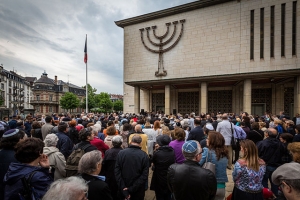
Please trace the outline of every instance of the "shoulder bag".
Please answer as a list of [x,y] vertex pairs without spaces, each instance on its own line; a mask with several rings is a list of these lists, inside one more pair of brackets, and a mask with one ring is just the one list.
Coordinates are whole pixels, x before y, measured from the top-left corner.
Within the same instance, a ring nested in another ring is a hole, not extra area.
[[207,169],[214,173],[215,175],[215,164],[211,162],[208,162],[208,158],[209,154],[211,159],[212,157],[211,156],[211,152],[208,148],[208,151],[205,163],[203,164],[203,168]]
[[232,126],[232,124],[230,121],[232,135],[231,142],[232,149],[234,150],[238,149],[238,144],[239,146],[238,142],[238,139],[234,138],[234,134]]

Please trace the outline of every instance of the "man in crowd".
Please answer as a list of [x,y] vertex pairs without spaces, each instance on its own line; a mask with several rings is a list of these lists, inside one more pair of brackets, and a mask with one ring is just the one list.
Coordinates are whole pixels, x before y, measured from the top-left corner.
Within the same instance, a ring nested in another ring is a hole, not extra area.
[[225,144],[228,150],[228,161],[227,168],[231,170],[232,166],[232,160],[233,156],[232,155],[233,153],[231,143],[232,136],[234,132],[234,124],[229,121],[228,119],[228,115],[226,113],[222,115],[222,121],[218,123],[216,131],[221,133],[223,136],[225,140]]
[[167,177],[168,185],[176,200],[197,199],[206,200],[210,200],[214,199],[216,192],[217,188],[217,184],[215,176],[210,170],[205,169],[200,166],[199,162],[202,156],[202,150],[199,143],[195,140],[191,140],[184,143],[182,147],[182,151],[184,156],[186,160],[181,164],[174,164],[169,167],[168,173]]
[[195,128],[191,130],[187,139],[188,140],[195,140],[199,142],[199,144],[204,137],[204,135],[203,130],[201,126],[201,122],[200,119],[196,118],[194,121],[194,126]]
[[143,134],[141,125],[137,124],[135,127],[135,132],[131,134],[130,133],[129,140],[128,139],[129,143],[130,143],[134,135],[139,135],[142,139],[141,143],[141,147],[142,151],[144,151],[148,156],[148,137],[144,132]]
[[41,129],[43,140],[45,139],[48,134],[53,133],[51,132],[54,126],[52,124],[52,117],[50,116],[46,116],[45,119],[45,124],[43,125]]
[[72,152],[73,148],[73,144],[70,138],[66,135],[68,127],[68,124],[64,122],[60,122],[58,126],[58,133],[56,134],[58,138],[59,139],[57,143],[57,147],[62,154],[64,155],[66,160]]
[[287,163],[279,167],[273,172],[272,177],[272,182],[277,185],[279,185],[284,195],[287,200],[299,200],[300,198],[300,172],[299,174],[300,168],[300,164],[295,162],[296,163]]
[[257,145],[259,158],[263,159],[265,161],[266,165],[266,171],[263,178],[262,183],[265,188],[268,188],[268,180],[270,181],[271,185],[271,189],[273,193],[277,196],[278,192],[278,186],[275,185],[271,179],[272,173],[281,165],[282,161],[282,156],[284,155],[285,149],[282,143],[277,138],[278,133],[276,129],[272,128],[268,128],[265,133],[265,135],[266,139],[258,142]]
[[145,186],[148,178],[149,166],[149,159],[146,153],[141,150],[141,146],[142,140],[141,136],[137,134],[134,134],[129,147],[119,152],[116,162],[115,169],[115,175],[116,179],[122,199],[139,200],[144,199],[145,193]]

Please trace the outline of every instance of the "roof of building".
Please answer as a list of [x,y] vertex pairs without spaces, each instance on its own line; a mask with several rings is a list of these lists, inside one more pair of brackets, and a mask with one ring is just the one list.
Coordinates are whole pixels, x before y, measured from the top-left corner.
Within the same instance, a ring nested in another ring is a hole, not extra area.
[[127,26],[135,24],[152,20],[160,18],[177,14],[194,10],[223,3],[229,2],[235,0],[200,0],[198,1],[197,1],[185,4],[154,12],[134,17],[122,20],[116,21],[115,22],[116,25],[123,28]]
[[48,77],[46,76],[49,75],[45,72],[44,72],[41,77],[41,78],[36,81],[35,84],[38,83],[42,83],[54,85],[54,81]]
[[37,80],[37,78],[35,77],[25,77],[25,80],[29,82],[33,82]]

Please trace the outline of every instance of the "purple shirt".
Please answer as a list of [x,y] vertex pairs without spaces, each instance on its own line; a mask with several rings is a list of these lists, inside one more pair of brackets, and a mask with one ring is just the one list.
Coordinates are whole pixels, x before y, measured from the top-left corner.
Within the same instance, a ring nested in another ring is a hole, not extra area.
[[182,153],[182,147],[185,142],[186,141],[182,141],[174,140],[175,141],[171,141],[169,144],[169,146],[170,146],[174,149],[175,155],[176,163],[180,164],[183,163],[183,162],[185,159]]

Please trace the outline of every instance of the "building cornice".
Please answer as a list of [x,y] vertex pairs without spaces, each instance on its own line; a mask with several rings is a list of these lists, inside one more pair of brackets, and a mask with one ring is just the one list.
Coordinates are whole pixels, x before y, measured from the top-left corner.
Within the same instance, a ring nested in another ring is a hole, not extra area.
[[236,1],[234,0],[201,0],[193,2],[174,7],[154,12],[134,17],[122,20],[116,21],[115,22],[116,25],[123,28],[127,26],[152,20],[160,18],[177,14],[194,10],[206,7],[224,3],[232,1]]
[[256,72],[238,73],[234,74],[212,75],[207,76],[191,77],[174,78],[170,79],[149,80],[125,82],[125,84],[132,86],[154,85],[155,84],[177,84],[181,82],[190,83],[210,82],[227,81],[237,81],[247,79],[253,79],[274,78],[285,78],[293,76],[300,76],[300,70],[298,69],[289,69],[285,70],[267,71]]

